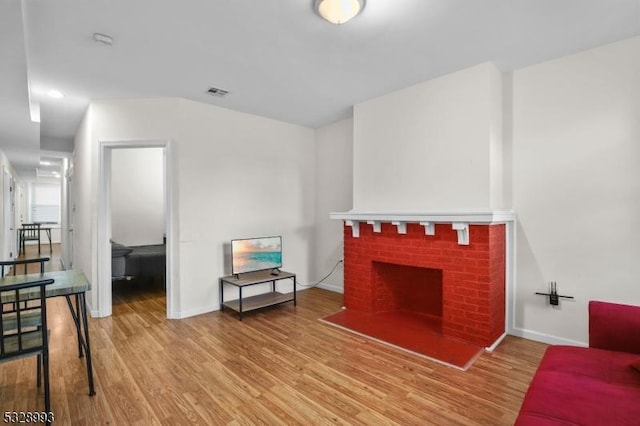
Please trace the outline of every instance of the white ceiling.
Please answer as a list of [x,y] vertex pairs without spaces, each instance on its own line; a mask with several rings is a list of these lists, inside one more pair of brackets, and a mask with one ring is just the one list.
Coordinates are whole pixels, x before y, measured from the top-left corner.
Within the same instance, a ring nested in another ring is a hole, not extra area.
[[[312,9],[313,0],[1,0],[0,5],[0,147],[21,174],[37,167],[40,148],[49,156],[72,149],[72,139],[90,99],[146,97],[182,97],[305,126],[317,127],[351,116],[352,105],[401,88],[489,60],[507,71],[640,34],[640,0],[368,0],[364,12],[346,25],[336,26],[323,21]],[[91,37],[95,31],[113,36],[113,46],[98,45]],[[29,99],[40,106],[41,125],[29,120]],[[224,98],[211,97],[204,92],[213,85],[231,92]],[[53,87],[65,93],[65,99],[51,100],[45,93]]]

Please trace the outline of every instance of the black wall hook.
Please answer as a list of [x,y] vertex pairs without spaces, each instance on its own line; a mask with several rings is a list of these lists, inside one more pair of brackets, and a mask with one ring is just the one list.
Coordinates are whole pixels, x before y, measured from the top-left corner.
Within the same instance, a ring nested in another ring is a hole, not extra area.
[[557,283],[555,282],[549,282],[549,292],[547,293],[543,293],[537,292],[534,294],[539,295],[543,295],[548,297],[550,305],[554,305],[555,306],[559,305],[559,298],[564,298],[571,299],[575,298],[573,296],[569,296],[559,295],[557,292]]

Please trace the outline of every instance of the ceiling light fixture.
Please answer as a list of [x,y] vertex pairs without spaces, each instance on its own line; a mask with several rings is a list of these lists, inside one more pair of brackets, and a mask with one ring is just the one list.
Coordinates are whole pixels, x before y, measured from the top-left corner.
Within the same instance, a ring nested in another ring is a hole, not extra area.
[[360,13],[365,5],[365,0],[315,0],[315,4],[314,7],[318,14],[326,20],[334,24],[341,24],[345,23]]
[[58,90],[52,89],[47,92],[48,96],[55,99],[60,99],[64,98],[64,94]]

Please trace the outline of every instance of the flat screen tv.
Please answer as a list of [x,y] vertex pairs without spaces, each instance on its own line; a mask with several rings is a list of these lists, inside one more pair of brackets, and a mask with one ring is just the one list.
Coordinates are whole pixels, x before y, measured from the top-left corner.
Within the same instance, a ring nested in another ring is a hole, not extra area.
[[282,238],[278,236],[265,237],[242,239],[236,239],[231,241],[232,268],[232,274],[236,275],[244,273],[273,269],[271,270],[275,270],[282,267]]

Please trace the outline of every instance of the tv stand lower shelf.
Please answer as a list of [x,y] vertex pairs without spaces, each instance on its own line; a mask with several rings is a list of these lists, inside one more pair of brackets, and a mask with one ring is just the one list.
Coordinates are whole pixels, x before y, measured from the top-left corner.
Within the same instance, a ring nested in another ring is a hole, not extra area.
[[[219,281],[220,293],[220,308],[221,312],[225,307],[237,312],[241,321],[243,317],[243,313],[288,302],[293,302],[296,306],[296,275],[292,273],[281,271],[277,274],[273,274],[268,271],[262,271],[255,273],[250,273],[221,277]],[[243,288],[245,287],[267,283],[271,283],[271,291],[253,296],[243,298]],[[283,293],[276,291],[276,282],[285,279],[289,279],[293,280],[293,293]],[[239,298],[235,300],[224,301],[224,290],[225,284],[231,285],[237,287]]]

